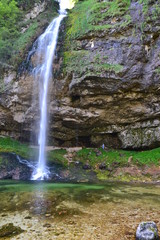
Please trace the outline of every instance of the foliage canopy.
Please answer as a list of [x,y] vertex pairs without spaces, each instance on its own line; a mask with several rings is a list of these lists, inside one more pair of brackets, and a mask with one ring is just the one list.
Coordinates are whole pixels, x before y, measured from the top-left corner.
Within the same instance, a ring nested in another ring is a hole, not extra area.
[[20,11],[18,7],[17,6],[17,2],[14,0],[0,0],[0,59],[7,60],[11,55],[11,51],[13,43],[13,40],[17,37],[19,33],[18,34],[17,22],[20,17]]

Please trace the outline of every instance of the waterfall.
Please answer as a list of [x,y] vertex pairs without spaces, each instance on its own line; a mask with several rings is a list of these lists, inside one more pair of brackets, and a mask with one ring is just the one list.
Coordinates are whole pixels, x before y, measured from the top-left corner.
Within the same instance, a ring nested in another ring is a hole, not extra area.
[[52,21],[44,33],[39,37],[38,42],[37,51],[36,49],[37,61],[36,66],[34,70],[36,80],[38,80],[40,88],[39,90],[40,112],[40,116],[39,137],[38,141],[39,145],[39,151],[38,164],[35,171],[34,171],[32,176],[32,180],[40,180],[47,179],[49,176],[49,171],[47,167],[46,166],[46,158],[45,154],[46,138],[47,127],[48,123],[47,118],[47,108],[48,90],[49,82],[52,77],[52,65],[55,52],[58,38],[59,30],[61,22],[66,15],[67,13],[65,9],[67,8],[66,2],[70,3],[69,2],[69,0],[59,0],[60,5],[59,16]]

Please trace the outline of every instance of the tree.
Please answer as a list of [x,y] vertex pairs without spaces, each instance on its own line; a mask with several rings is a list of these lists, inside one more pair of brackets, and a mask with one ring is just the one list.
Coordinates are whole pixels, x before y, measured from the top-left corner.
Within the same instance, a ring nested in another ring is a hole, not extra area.
[[1,59],[5,60],[10,58],[11,54],[13,40],[17,37],[18,33],[17,24],[18,19],[20,15],[20,12],[17,6],[17,2],[14,0],[0,0],[0,59]]
[[0,0],[0,28],[4,28],[5,27],[9,29],[10,28],[14,27],[15,23],[16,23],[17,19],[19,16],[19,10],[17,6],[17,4],[15,0]]

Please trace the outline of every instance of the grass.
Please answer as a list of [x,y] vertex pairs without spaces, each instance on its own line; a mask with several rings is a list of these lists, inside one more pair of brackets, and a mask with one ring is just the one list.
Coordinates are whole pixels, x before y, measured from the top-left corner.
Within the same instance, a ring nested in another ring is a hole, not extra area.
[[[159,1],[155,2],[155,3],[150,0],[139,0],[139,2],[142,6],[142,12],[144,17],[144,21],[140,24],[143,26],[142,30],[149,25],[151,21],[155,21],[159,19],[160,12],[160,8]],[[143,34],[143,31],[142,32]]]
[[66,158],[63,156],[68,152],[64,149],[57,149],[59,150],[55,150],[48,152],[48,157],[47,155],[48,159],[48,163],[49,165],[53,163],[60,164],[64,165],[66,167],[68,166],[68,162]]
[[[84,164],[87,160],[91,166],[95,168],[98,163],[106,163],[106,165],[110,165],[116,162],[120,163],[121,166],[128,164],[128,160],[132,155],[132,163],[136,165],[136,164],[141,165],[151,165],[153,164],[158,166],[160,163],[160,148],[152,149],[154,150],[138,151],[116,150],[112,150],[106,151],[102,149],[103,148],[98,149],[101,153],[98,157],[97,154],[97,149],[89,148],[83,148],[83,149],[77,152],[74,161],[80,160]],[[29,148],[31,147],[27,144],[21,143],[20,142],[7,137],[0,137],[0,152],[13,152],[21,156],[22,157],[27,158],[29,159],[33,157],[34,158],[37,154],[37,149]],[[65,149],[58,149],[50,151],[49,151],[47,155],[49,163],[53,161],[56,163],[61,163],[67,166],[68,162],[64,156],[67,153]]]
[[150,0],[139,0],[139,3],[142,4],[143,8],[143,13],[145,16],[148,12],[149,7],[148,7]]
[[32,24],[30,26],[26,31],[25,33],[21,34],[21,35],[17,40],[15,43],[15,50],[22,51],[20,50],[24,50],[24,48],[31,38],[35,35],[38,25],[37,21]]
[[24,54],[28,49],[34,41],[36,37],[38,37],[48,20],[48,24],[54,18],[52,17],[58,14],[56,12],[54,8],[54,11],[48,10],[40,14],[37,18],[29,20],[26,22],[21,23],[21,28],[23,28],[28,27],[26,31],[20,34],[20,35],[15,41],[13,45],[13,53],[14,53],[11,58],[10,61],[12,64],[14,61],[14,66],[16,63],[16,65],[20,63],[24,57]]
[[[149,165],[153,164],[155,165],[159,165],[160,161],[160,148],[152,149],[154,150],[138,151],[114,150],[104,151],[106,150],[100,149],[99,150],[101,153],[100,157],[96,155],[96,149],[89,149],[85,148],[79,151],[78,151],[75,158],[83,162],[84,163],[88,160],[91,165],[91,166],[95,167],[97,163],[105,162],[108,166],[114,162],[119,162],[122,166],[128,164],[128,159],[132,156],[133,161],[132,159],[133,164],[144,165]],[[23,144],[17,141],[10,138],[6,138],[0,137],[0,152],[13,152],[25,158],[31,158],[36,156],[37,154],[37,149],[33,149],[29,147],[29,145],[23,143]],[[55,150],[48,152],[48,156],[49,162],[64,163],[62,164],[67,165],[67,159],[63,156],[67,153],[65,149],[57,149],[59,150]]]
[[78,152],[76,156],[76,158],[83,162],[84,162],[88,161],[91,166],[95,168],[97,164],[102,162],[107,163],[105,164],[109,166],[116,162],[120,164],[120,166],[126,166],[127,163],[128,165],[128,161],[129,157],[132,157],[132,163],[136,165],[147,165],[149,166],[153,164],[158,166],[160,163],[160,148],[156,148],[156,149],[144,151],[134,151],[118,150],[114,150],[106,151],[102,149],[98,149],[101,151],[101,155],[99,156],[96,155],[96,151],[93,149],[83,149]]
[[157,3],[153,5],[152,18],[154,20],[155,20],[159,19],[160,11],[160,6],[158,2]]
[[[29,160],[37,161],[38,155],[38,149],[31,148],[28,144],[21,143],[8,137],[0,137],[0,152],[5,152],[14,153],[20,156]],[[53,162],[58,164],[62,164],[65,166],[67,166],[67,161],[64,157],[65,153],[66,155],[66,150],[62,149],[58,149],[60,150],[55,150],[47,152],[47,157],[48,165],[51,165]]]
[[[128,11],[131,3],[130,0],[120,0],[108,1],[88,0],[83,1],[79,1],[75,6],[70,12],[67,19],[66,24],[66,37],[65,41],[64,52],[63,71],[64,73],[68,72],[71,73],[73,72],[81,76],[81,74],[85,72],[86,75],[91,74],[99,74],[109,71],[113,71],[117,73],[121,72],[123,70],[123,66],[122,66],[115,62],[115,63],[110,62],[109,59],[105,59],[105,56],[100,56],[98,59],[96,55],[94,57],[92,51],[77,50],[78,44],[77,40],[81,39],[91,32],[92,32],[94,36],[95,32],[96,32],[108,30],[116,28],[124,28],[131,23],[131,17],[129,11]],[[116,19],[115,23],[111,21],[115,18]],[[120,20],[116,21],[120,16]]]
[[[20,13],[19,19],[15,22],[14,27],[16,30],[14,33],[12,29],[10,29],[10,34],[6,34],[6,39],[0,42],[0,59],[1,61],[7,64],[5,65],[10,64],[16,69],[22,61],[25,55],[28,50],[32,45],[34,41],[41,33],[44,29],[51,21],[57,14],[57,10],[58,4],[57,4],[52,0],[48,0],[48,4],[44,12],[40,13],[37,17],[33,19],[29,19],[28,21],[24,21],[25,15],[27,13],[33,9],[35,3],[40,1],[36,0],[33,1],[29,0],[30,1],[19,0],[18,2],[18,6],[20,9]],[[22,31],[23,29],[27,29],[23,32]],[[6,32],[2,31],[3,35]],[[6,31],[9,31],[7,28]],[[2,25],[2,29],[3,31],[3,27]]]
[[[132,23],[132,20],[129,9],[131,4],[131,0],[118,0],[108,1],[88,0],[83,1],[78,1],[75,6],[71,11],[68,18],[67,23],[66,46],[67,50],[72,49],[73,43],[74,40],[84,38],[87,34],[91,32],[95,33],[97,31],[103,31],[117,28],[120,31],[121,28],[125,28]],[[146,25],[146,21],[149,16],[150,11],[150,17],[154,20],[158,18],[160,13],[160,7],[158,3],[152,4],[152,9],[151,6],[151,0],[139,0],[139,2],[142,6],[142,10],[144,17],[144,25]]]
[[109,63],[109,61],[108,57],[104,56],[99,56],[98,54],[93,57],[91,52],[90,52],[86,50],[81,50],[77,51],[68,51],[64,53],[64,62],[63,71],[66,72],[75,72],[80,75],[85,72],[86,76],[88,74],[100,74],[103,72],[109,71],[113,71],[116,73],[118,73],[122,71],[123,70],[123,66],[119,64],[113,64]]
[[[73,155],[72,163],[70,163],[70,171],[72,171],[72,166],[75,167],[75,162],[80,162],[82,166],[87,163],[91,166],[92,171],[96,172],[97,176],[99,180],[104,180],[111,179],[115,180],[126,181],[137,180],[142,181],[145,179],[150,179],[150,176],[145,178],[144,176],[132,176],[126,173],[123,173],[115,177],[108,171],[98,169],[100,164],[103,163],[109,168],[111,168],[113,172],[116,168],[116,166],[120,168],[122,167],[129,166],[128,159],[132,157],[131,164],[140,167],[145,166],[149,166],[153,165],[158,166],[160,165],[160,148],[152,149],[154,150],[140,151],[113,150],[106,151],[101,148],[97,149],[89,148],[84,148]],[[9,138],[0,137],[0,152],[13,152],[24,158],[33,160],[37,161],[37,149],[31,149],[28,144],[23,144],[19,142]],[[64,149],[57,149],[47,153],[47,166],[51,166],[54,164],[58,164],[64,167],[64,168],[68,168],[68,161],[65,156],[68,152]],[[2,158],[0,155],[0,165],[4,163]],[[96,153],[100,153],[100,155]],[[9,162],[5,163],[9,164]]]
[[156,70],[155,68],[155,72],[158,74],[160,74],[160,68],[159,66]]
[[11,152],[16,153],[16,154],[21,156],[21,157],[29,159],[30,158],[34,158],[36,156],[37,152],[37,150],[33,149],[30,148],[29,145],[20,143],[21,142],[12,139],[8,137],[7,138],[3,137],[0,137],[0,152]]
[[[68,27],[67,36],[69,42],[71,40],[69,39],[74,39],[82,37],[84,35],[90,31],[98,30],[102,30],[114,27],[116,26],[111,24],[106,24],[104,23],[108,18],[119,17],[121,16],[123,19],[123,14],[125,23],[126,21],[125,13],[127,15],[128,10],[131,3],[131,1],[129,0],[117,0],[100,2],[97,0],[87,0],[82,2],[81,1],[76,4],[74,8],[69,15],[68,22]],[[116,25],[120,27],[120,24]]]
[[81,74],[81,73],[85,67],[86,69],[90,63],[89,60],[89,52],[87,51],[83,51],[83,50],[81,51],[68,51],[64,53],[64,67],[63,71],[71,72],[74,71],[80,74]]

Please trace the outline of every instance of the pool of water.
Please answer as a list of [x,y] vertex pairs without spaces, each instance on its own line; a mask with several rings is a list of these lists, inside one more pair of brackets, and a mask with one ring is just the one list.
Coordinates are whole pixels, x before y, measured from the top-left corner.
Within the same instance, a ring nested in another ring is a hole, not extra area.
[[0,227],[7,223],[11,223],[22,228],[24,232],[10,239],[44,239],[53,240],[51,239],[80,240],[111,240],[115,239],[120,240],[130,240],[135,239],[136,228],[141,221],[155,221],[160,230],[160,185],[133,185],[114,183],[108,183],[103,185],[83,184],[75,184],[43,182],[22,182],[10,180],[11,181],[0,181]]

